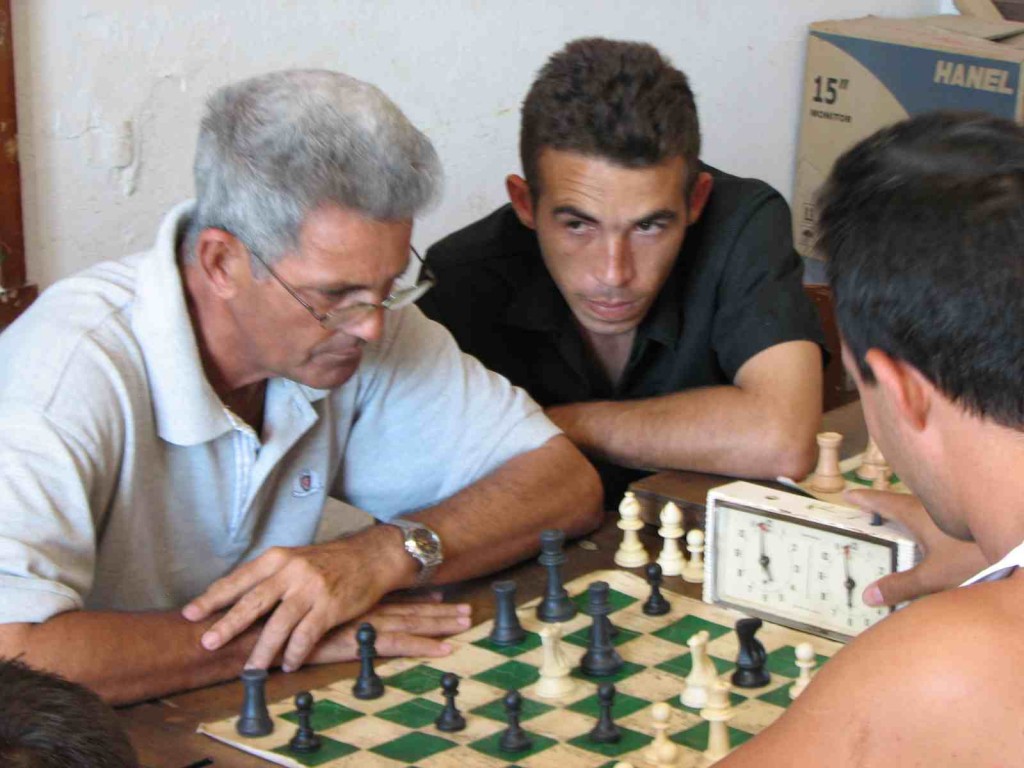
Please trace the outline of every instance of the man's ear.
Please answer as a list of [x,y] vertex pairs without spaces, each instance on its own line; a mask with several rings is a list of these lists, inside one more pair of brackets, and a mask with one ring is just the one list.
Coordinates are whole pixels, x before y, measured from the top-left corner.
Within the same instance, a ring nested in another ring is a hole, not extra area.
[[506,188],[513,210],[522,224],[531,229],[535,229],[535,210],[533,197],[527,181],[519,175],[511,174],[506,177]]
[[889,404],[892,414],[897,416],[913,429],[919,431],[923,430],[927,424],[930,408],[936,393],[934,385],[915,367],[904,361],[892,357],[878,348],[870,348],[865,355],[865,361],[872,371],[876,380],[876,386],[882,389]]
[[714,185],[714,180],[710,173],[706,172],[700,172],[695,180],[691,189],[687,203],[688,216],[687,224],[692,225],[699,219],[703,212],[708,201]]
[[195,247],[195,264],[206,279],[213,292],[220,297],[226,299],[233,298],[242,286],[252,281],[253,277],[248,250],[236,237],[226,231],[215,228],[207,228],[200,232]]

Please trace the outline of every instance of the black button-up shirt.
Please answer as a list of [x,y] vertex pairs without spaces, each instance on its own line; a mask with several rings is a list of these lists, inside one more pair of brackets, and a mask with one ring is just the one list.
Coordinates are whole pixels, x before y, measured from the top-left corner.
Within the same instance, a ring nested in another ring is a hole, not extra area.
[[[654,304],[637,329],[630,356],[620,381],[613,385],[587,351],[569,308],[543,263],[535,233],[522,225],[508,205],[429,248],[426,259],[438,277],[438,285],[419,302],[426,314],[448,327],[463,349],[525,389],[543,406],[598,400],[621,400],[653,397],[699,387],[731,384],[741,366],[758,352],[792,339],[824,343],[817,314],[802,288],[802,263],[792,247],[789,208],[781,196],[764,182],[735,177],[705,166],[716,182],[702,217],[688,229],[678,258]],[[607,504],[615,505],[626,484],[644,473],[598,465],[605,483]]]

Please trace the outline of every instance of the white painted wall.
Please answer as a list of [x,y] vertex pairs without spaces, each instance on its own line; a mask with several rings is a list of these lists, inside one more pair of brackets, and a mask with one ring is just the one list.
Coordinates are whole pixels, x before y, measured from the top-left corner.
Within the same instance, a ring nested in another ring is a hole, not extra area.
[[705,159],[724,169],[765,179],[789,195],[806,25],[813,20],[877,14],[903,16],[952,10],[949,0],[641,0],[633,2],[586,0],[179,0],[172,3],[135,0],[12,0],[26,240],[30,278],[44,285],[96,261],[149,247],[162,214],[172,203],[191,195],[191,161],[197,122],[205,95],[223,83],[271,69],[294,67],[333,67],[381,86],[436,143],[449,178],[443,203],[421,221],[413,240],[422,247],[504,203],[503,175],[517,169],[518,108],[532,77],[548,55],[576,36],[594,35],[650,41],[692,77],[704,128]]

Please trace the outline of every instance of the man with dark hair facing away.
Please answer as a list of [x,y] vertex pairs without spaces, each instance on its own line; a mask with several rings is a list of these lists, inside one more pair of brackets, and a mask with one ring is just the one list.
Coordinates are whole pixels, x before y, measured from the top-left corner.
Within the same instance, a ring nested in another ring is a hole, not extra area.
[[[929,559],[918,570],[916,592],[936,587],[935,575],[951,575],[973,562],[977,573],[958,587],[919,600],[864,632],[820,669],[809,686],[780,719],[719,764],[723,766],[944,766],[1019,765],[1024,743],[1019,717],[1024,700],[1024,677],[1015,664],[1024,652],[1024,570],[1024,517],[1020,469],[1024,462],[1024,259],[1024,128],[987,115],[936,114],[923,116],[883,129],[839,158],[821,199],[820,242],[836,296],[844,364],[859,388],[868,427],[893,468],[922,501],[928,516],[913,525],[929,545]],[[865,505],[886,508],[887,495],[860,494]]]
[[813,467],[822,393],[819,321],[801,286],[802,264],[792,248],[789,210],[781,195],[764,183],[723,173],[701,162],[698,116],[687,78],[650,45],[583,38],[552,56],[533,83],[522,108],[520,150],[524,176],[510,175],[506,181],[510,204],[431,247],[426,260],[439,276],[438,287],[420,306],[452,331],[462,348],[531,393],[555,423],[599,465],[609,505],[644,469],[677,468],[752,477],[803,476]]
[[115,713],[93,691],[54,675],[33,669],[18,661],[0,659],[0,764],[8,768],[135,768],[138,764],[135,753]]

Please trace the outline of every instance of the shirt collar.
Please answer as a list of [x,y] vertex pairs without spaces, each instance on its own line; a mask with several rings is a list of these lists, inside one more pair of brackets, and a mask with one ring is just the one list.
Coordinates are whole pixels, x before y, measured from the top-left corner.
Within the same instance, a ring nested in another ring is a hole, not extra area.
[[[236,428],[230,417],[206,376],[186,303],[183,282],[177,259],[177,246],[181,235],[194,209],[194,201],[186,201],[173,208],[160,224],[154,248],[139,261],[136,294],[131,323],[144,357],[158,435],[167,442],[184,446],[195,445],[211,441]],[[328,392],[289,381],[288,385],[310,402],[322,399]]]

